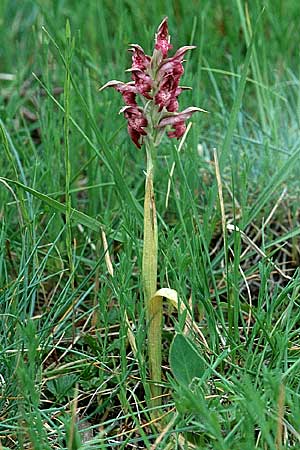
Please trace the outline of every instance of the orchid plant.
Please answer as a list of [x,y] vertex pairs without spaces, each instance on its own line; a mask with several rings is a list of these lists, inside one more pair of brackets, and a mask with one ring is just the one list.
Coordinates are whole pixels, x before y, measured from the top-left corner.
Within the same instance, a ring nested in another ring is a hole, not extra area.
[[155,201],[153,184],[156,155],[157,149],[166,131],[169,138],[181,138],[186,130],[186,121],[196,112],[205,111],[196,107],[190,107],[178,113],[179,106],[178,98],[181,93],[188,88],[178,85],[184,72],[183,62],[186,52],[195,48],[195,46],[185,46],[178,49],[172,57],[167,56],[172,47],[168,30],[168,20],[166,16],[159,26],[155,38],[155,45],[152,56],[148,56],[138,44],[131,44],[129,50],[132,54],[132,67],[126,71],[131,74],[131,81],[126,83],[115,80],[109,81],[100,90],[111,87],[118,91],[122,95],[125,105],[120,111],[127,121],[128,133],[136,147],[140,149],[144,145],[146,150],[147,164],[144,206],[144,230],[142,275],[145,305],[148,334],[148,346],[150,377],[153,382],[151,390],[152,396],[158,398],[161,391],[159,385],[161,378],[162,301],[152,301],[156,294],[157,288],[157,267],[158,237]]

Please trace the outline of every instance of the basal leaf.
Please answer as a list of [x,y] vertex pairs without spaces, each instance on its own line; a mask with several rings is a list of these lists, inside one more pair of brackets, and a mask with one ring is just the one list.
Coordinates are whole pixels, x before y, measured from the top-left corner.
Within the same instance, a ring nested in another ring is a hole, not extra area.
[[172,372],[176,380],[180,383],[186,386],[190,385],[194,378],[201,378],[205,369],[204,362],[197,350],[192,343],[185,336],[181,334],[177,334],[174,339],[171,346],[170,351],[169,360]]

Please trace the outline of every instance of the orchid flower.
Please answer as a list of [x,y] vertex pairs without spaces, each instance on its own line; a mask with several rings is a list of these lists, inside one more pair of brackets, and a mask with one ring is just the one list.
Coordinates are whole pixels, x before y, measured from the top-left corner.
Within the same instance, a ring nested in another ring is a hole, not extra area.
[[[132,66],[126,71],[131,73],[132,81],[127,83],[113,80],[105,84],[100,90],[111,87],[120,92],[126,105],[132,109],[121,109],[128,122],[128,132],[135,146],[141,149],[145,136],[151,136],[154,146],[158,145],[167,126],[172,126],[174,131],[167,132],[168,138],[181,138],[186,129],[185,122],[194,112],[205,110],[196,107],[190,108],[190,115],[181,115],[179,120],[177,112],[179,108],[178,98],[184,89],[179,86],[180,79],[184,72],[183,59],[186,52],[195,48],[195,46],[185,46],[178,49],[172,57],[167,56],[172,47],[168,30],[168,20],[166,16],[158,27],[155,37],[155,45],[152,56],[146,55],[142,47],[137,44],[131,44],[129,50],[132,54]],[[140,107],[136,100],[139,95],[141,102]],[[136,121],[140,123],[136,127]]]
[[131,75],[131,81],[126,83],[115,80],[109,81],[100,90],[111,87],[118,91],[122,95],[125,105],[120,111],[127,121],[128,132],[134,144],[138,149],[145,143],[147,162],[144,207],[144,226],[143,249],[142,280],[144,293],[147,328],[149,364],[151,384],[150,389],[152,396],[151,405],[156,406],[160,405],[161,385],[160,387],[162,364],[161,346],[162,338],[162,296],[157,294],[158,236],[155,200],[153,183],[154,177],[154,165],[156,149],[166,131],[169,138],[181,139],[186,129],[186,121],[196,112],[205,110],[195,107],[190,107],[180,112],[178,98],[182,92],[188,88],[179,85],[184,70],[183,63],[186,52],[195,48],[194,46],[185,46],[178,49],[173,56],[169,57],[168,54],[171,49],[167,18],[164,18],[158,28],[155,38],[155,45],[152,56],[148,56],[138,44],[131,44],[129,50],[132,54],[132,66],[127,70]]

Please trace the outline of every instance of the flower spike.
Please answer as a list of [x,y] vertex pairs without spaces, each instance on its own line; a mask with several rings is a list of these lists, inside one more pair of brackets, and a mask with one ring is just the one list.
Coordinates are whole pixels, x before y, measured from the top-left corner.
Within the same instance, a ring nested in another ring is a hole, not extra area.
[[[185,123],[194,112],[205,111],[199,108],[191,107],[179,113],[178,99],[183,90],[189,89],[178,85],[184,72],[183,62],[186,52],[195,48],[195,46],[184,46],[178,49],[173,56],[168,57],[168,53],[171,48],[167,17],[165,17],[160,24],[155,35],[155,46],[151,57],[146,54],[141,46],[137,44],[130,44],[129,50],[132,54],[132,66],[125,72],[130,72],[132,81],[127,83],[115,80],[110,81],[100,88],[100,92],[107,87],[112,87],[122,95],[125,105],[121,110],[128,123],[128,132],[135,145],[140,149],[145,136],[149,134],[153,137],[154,146],[158,144],[167,126],[171,126],[173,130],[166,133],[169,138],[179,138],[183,135],[186,128]],[[137,99],[142,100],[139,107]]]

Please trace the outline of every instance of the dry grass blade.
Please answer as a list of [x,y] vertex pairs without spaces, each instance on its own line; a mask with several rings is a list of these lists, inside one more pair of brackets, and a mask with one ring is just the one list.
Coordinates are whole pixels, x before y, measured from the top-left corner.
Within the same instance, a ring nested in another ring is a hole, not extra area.
[[12,81],[16,79],[16,76],[14,74],[8,73],[0,73],[0,80],[7,81]]
[[114,271],[111,259],[109,252],[109,249],[106,237],[106,235],[103,229],[101,229],[101,233],[103,246],[105,257],[106,266],[109,273],[113,278],[114,275]]
[[228,224],[226,228],[230,231],[235,231],[240,233],[243,240],[254,250],[262,257],[266,259],[275,269],[282,277],[288,280],[293,280],[291,279],[293,278],[286,274],[272,261],[268,257],[246,234],[240,229],[236,225]]
[[[261,237],[263,230],[271,220],[273,216],[280,204],[284,197],[287,192],[287,188],[284,188],[280,196],[275,204],[266,220],[265,222],[264,220],[263,228],[260,229],[252,241],[253,242],[255,242]],[[241,259],[242,258],[246,255],[249,250],[249,245],[243,252],[241,255]]]
[[74,447],[74,439],[76,431],[76,421],[78,402],[78,386],[76,383],[75,390],[74,399],[71,406],[72,414],[68,443],[68,449],[73,449]]
[[[105,259],[106,266],[109,273],[113,278],[114,275],[114,270],[112,262],[109,251],[109,249],[105,232],[102,228],[101,230],[101,234]],[[130,322],[126,311],[125,313],[125,318],[127,325],[127,336],[134,355],[136,356],[137,352],[137,349],[135,337],[133,332],[132,331]]]
[[151,447],[151,450],[156,450],[158,445],[159,445],[165,436],[168,432],[173,426],[178,416],[178,414],[174,414],[173,418],[170,421],[161,432],[157,438],[154,443]]
[[[251,325],[252,315],[252,298],[250,288],[246,277],[242,268],[240,264],[239,265],[239,270],[244,281],[246,288],[249,301],[249,310],[247,322],[247,332],[246,330],[247,335],[249,334]],[[234,253],[232,249],[230,249],[231,252],[234,258]]]

